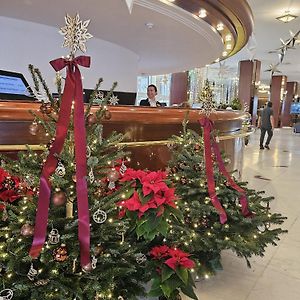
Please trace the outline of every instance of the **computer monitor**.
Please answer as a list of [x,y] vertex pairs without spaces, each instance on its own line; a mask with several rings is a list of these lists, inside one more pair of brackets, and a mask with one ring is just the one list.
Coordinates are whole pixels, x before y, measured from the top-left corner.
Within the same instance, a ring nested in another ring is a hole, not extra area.
[[291,108],[290,113],[293,114],[300,114],[300,102],[295,102],[291,104]]
[[24,74],[8,71],[0,70],[0,99],[9,100],[34,100],[34,99],[31,95],[31,90],[26,80],[23,75]]

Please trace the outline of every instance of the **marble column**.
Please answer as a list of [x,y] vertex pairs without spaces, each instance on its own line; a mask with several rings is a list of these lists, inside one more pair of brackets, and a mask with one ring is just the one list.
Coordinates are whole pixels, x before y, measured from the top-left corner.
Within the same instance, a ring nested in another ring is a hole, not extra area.
[[239,89],[238,96],[241,101],[243,106],[246,105],[249,107],[249,111],[252,116],[252,124],[256,123],[257,116],[257,112],[258,98],[256,85],[257,85],[260,79],[261,62],[257,60],[250,61],[250,60],[239,61]]
[[298,82],[287,82],[286,89],[287,93],[284,102],[283,100],[281,115],[281,125],[284,126],[291,126],[291,117],[290,112],[291,104],[294,98],[297,93],[298,87]]
[[286,90],[286,86],[287,78],[285,75],[275,75],[277,76],[272,76],[270,94],[270,100],[273,104],[274,117],[275,123],[275,127],[281,127],[281,122],[280,118],[282,107],[282,101],[283,101]]

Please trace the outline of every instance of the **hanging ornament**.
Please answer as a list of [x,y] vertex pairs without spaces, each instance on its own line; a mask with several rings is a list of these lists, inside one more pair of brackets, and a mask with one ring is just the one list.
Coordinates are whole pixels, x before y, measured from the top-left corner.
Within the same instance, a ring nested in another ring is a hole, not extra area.
[[91,272],[93,268],[92,269],[92,265],[93,264],[89,263],[88,264],[82,267],[82,271],[86,273]]
[[98,209],[93,215],[93,219],[96,223],[100,224],[104,223],[107,219],[107,215],[105,211]]
[[122,177],[123,176],[124,176],[125,173],[127,169],[126,164],[125,166],[124,162],[123,160],[119,171]]
[[60,234],[59,236],[58,230],[53,228],[50,233],[49,236],[48,242],[53,245],[56,244],[58,244],[60,239]]
[[38,124],[36,121],[33,121],[31,125],[29,125],[29,133],[34,136],[36,135],[39,129]]
[[87,122],[89,126],[91,126],[97,122],[97,118],[94,114],[90,114],[87,118]]
[[[44,286],[48,284],[50,280],[48,279],[42,279],[37,281],[33,284],[36,286]],[[1,297],[0,299],[1,300]]]
[[35,269],[34,268],[32,262],[29,270],[27,274],[27,278],[31,281],[34,281],[35,277],[38,275],[38,271]]
[[105,110],[104,114],[104,118],[107,120],[110,120],[111,118],[111,114],[109,110]]
[[13,290],[9,289],[5,289],[1,291],[0,294],[0,300],[11,300],[13,297]]
[[7,221],[8,217],[8,215],[6,207],[4,207],[2,214],[2,221],[5,221],[3,222]]
[[97,258],[94,256],[92,256],[92,260],[91,265],[93,270],[96,269],[97,262]]
[[107,177],[109,181],[109,183],[108,188],[112,190],[113,189],[115,188],[115,182],[118,180],[119,176],[119,172],[114,168],[113,167],[109,173],[108,173]]
[[95,179],[93,172],[93,171],[92,167],[89,173],[89,179],[90,183],[93,183]]
[[104,252],[104,248],[101,244],[97,244],[99,245],[95,246],[94,251],[95,256],[99,256],[103,254]]
[[65,167],[64,166],[60,160],[59,161],[55,171],[55,174],[60,177],[64,177],[66,173]]
[[44,114],[51,114],[53,110],[52,105],[51,107],[51,103],[47,102],[49,103],[42,103],[42,105],[40,107],[40,111]]
[[257,228],[261,233],[262,231],[262,233],[266,231],[267,228],[265,224],[260,224],[262,225],[257,226]]
[[116,299],[120,300],[124,300],[125,299],[121,296],[117,296],[119,297]]
[[86,155],[88,159],[91,155],[91,148],[88,146],[87,145],[86,154]]
[[20,232],[22,236],[32,236],[34,232],[34,227],[31,225],[27,223],[25,224],[21,227],[21,228]]
[[201,147],[200,146],[199,144],[195,144],[194,147],[194,149],[197,153],[199,151]]
[[123,244],[125,239],[125,235],[127,228],[123,222],[121,222],[117,228],[116,231],[117,234],[121,236],[121,244]]
[[119,100],[117,96],[113,95],[112,95],[109,100],[109,104],[112,105],[117,105]]
[[185,185],[187,182],[186,176],[185,178],[183,175],[180,179],[181,184]]
[[142,264],[146,262],[147,260],[147,259],[146,255],[142,253],[138,253],[137,255],[136,253],[136,261],[138,264]]
[[61,244],[61,246],[53,251],[53,257],[55,261],[59,262],[63,262],[67,260],[68,256],[67,249],[65,244]]
[[52,201],[55,207],[56,206],[61,206],[65,204],[66,202],[66,196],[64,192],[62,191],[58,191],[53,194]]

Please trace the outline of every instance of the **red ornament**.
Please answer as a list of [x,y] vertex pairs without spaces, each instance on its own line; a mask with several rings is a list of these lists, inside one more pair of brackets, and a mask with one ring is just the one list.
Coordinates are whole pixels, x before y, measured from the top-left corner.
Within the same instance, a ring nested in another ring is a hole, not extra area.
[[66,202],[66,196],[64,192],[62,191],[58,191],[53,194],[52,201],[55,206],[61,206],[65,204]]
[[104,112],[104,117],[106,120],[110,120],[112,115],[111,116],[111,112],[107,110]]
[[25,224],[21,227],[21,228],[20,232],[22,236],[32,236],[34,232],[34,227],[31,225],[27,223]]
[[93,268],[92,269],[92,264],[90,263],[82,267],[82,270],[85,272],[91,272]]
[[94,114],[90,114],[87,118],[88,125],[90,125],[90,126],[96,123],[97,123],[97,118]]

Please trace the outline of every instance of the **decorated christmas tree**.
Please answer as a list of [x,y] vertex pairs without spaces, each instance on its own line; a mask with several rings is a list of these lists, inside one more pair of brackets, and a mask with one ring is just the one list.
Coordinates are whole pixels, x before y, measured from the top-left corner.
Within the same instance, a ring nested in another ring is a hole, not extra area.
[[[9,177],[6,172],[2,172],[0,233],[1,281],[1,299],[22,299],[136,299],[136,295],[143,295],[143,284],[149,280],[148,273],[138,258],[145,249],[145,242],[137,240],[134,234],[127,233],[130,224],[125,220],[119,220],[117,203],[125,196],[128,185],[116,186],[116,182],[126,171],[126,154],[118,145],[123,136],[115,133],[103,139],[101,120],[110,118],[110,113],[105,105],[112,96],[114,85],[111,91],[104,97],[98,91],[102,80],[99,80],[87,106],[84,111],[79,65],[89,67],[89,57],[84,56],[74,57],[77,49],[85,50],[85,41],[92,36],[86,32],[89,21],[83,22],[77,17],[66,16],[66,26],[60,31],[66,36],[64,45],[71,48],[70,56],[52,61],[52,66],[58,71],[67,65],[67,72],[63,94],[61,77],[57,75],[59,99],[54,99],[39,70],[30,65],[30,70],[33,77],[35,95],[45,96],[39,112],[31,111],[35,118],[28,131],[33,135],[42,130],[49,136],[49,143],[40,154],[29,149],[20,153],[17,162],[3,157],[2,167],[14,175]],[[102,103],[96,110],[91,111],[92,105]]]
[[[188,121],[184,122],[182,135],[173,137],[170,144],[172,148],[172,158],[169,165],[172,180],[176,189],[176,193],[179,198],[177,205],[184,216],[184,223],[180,225],[174,223],[167,240],[192,254],[193,259],[197,262],[197,277],[207,277],[222,268],[220,257],[222,250],[229,249],[236,253],[237,255],[246,259],[248,266],[250,266],[249,258],[255,255],[263,256],[268,244],[275,245],[281,234],[285,232],[278,225],[282,224],[286,218],[278,213],[271,213],[270,204],[274,197],[264,197],[264,192],[258,192],[247,187],[247,182],[238,182],[225,170],[226,158],[221,155],[212,122],[208,117],[202,117],[199,121],[204,130],[202,136],[187,128]],[[207,116],[209,116],[212,108],[208,105]]]

